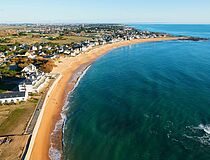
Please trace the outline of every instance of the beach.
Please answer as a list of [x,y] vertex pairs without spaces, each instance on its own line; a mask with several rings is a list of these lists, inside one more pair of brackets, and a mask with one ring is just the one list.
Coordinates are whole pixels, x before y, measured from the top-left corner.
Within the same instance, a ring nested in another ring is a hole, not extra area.
[[[31,149],[31,153],[29,156],[31,160],[49,160],[49,149],[51,146],[50,138],[51,134],[55,127],[56,122],[62,118],[60,114],[64,105],[66,97],[71,90],[73,89],[77,79],[73,78],[76,73],[81,71],[81,69],[85,69],[98,58],[103,55],[107,53],[112,49],[120,47],[139,43],[148,42],[158,41],[173,40],[179,39],[181,37],[166,37],[164,38],[140,39],[136,39],[128,41],[116,42],[117,43],[103,45],[81,54],[75,57],[69,57],[61,58],[56,65],[58,66],[53,69],[52,73],[59,73],[61,76],[59,80],[55,82],[51,91],[47,99],[46,104],[43,108],[43,113],[40,119],[40,123],[37,128],[37,133],[33,144],[28,147]],[[63,137],[60,135],[60,139]],[[61,147],[61,142],[59,142]]]

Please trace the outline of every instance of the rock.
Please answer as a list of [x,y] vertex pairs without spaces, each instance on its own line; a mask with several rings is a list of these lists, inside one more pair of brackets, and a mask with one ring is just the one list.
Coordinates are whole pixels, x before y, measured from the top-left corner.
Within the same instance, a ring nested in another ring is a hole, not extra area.
[[10,144],[12,141],[12,139],[8,137],[5,143],[6,144]]
[[5,137],[1,138],[0,139],[0,145],[4,144],[7,140],[7,138]]
[[208,38],[204,38],[196,37],[185,37],[178,39],[181,40],[185,40],[198,41],[203,41],[210,40]]
[[5,144],[10,144],[12,141],[12,139],[8,137],[4,137],[0,138],[0,145]]

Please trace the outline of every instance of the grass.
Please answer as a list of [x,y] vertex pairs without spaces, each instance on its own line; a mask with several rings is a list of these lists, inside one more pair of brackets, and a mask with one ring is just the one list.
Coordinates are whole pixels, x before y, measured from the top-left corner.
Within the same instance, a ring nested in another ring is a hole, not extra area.
[[20,104],[16,105],[6,105],[0,106],[0,123],[0,135],[20,134],[23,134],[30,119],[34,111],[37,101],[35,100],[32,101],[24,102]]
[[[24,44],[22,43],[30,44],[39,43],[48,42],[62,45],[65,44],[71,44],[72,42],[77,43],[90,39],[91,38],[79,36],[62,36],[62,39],[49,40],[48,38],[34,37],[30,36],[32,35],[26,35],[28,36],[23,36],[9,37],[10,39],[8,42],[8,44],[13,44],[17,43]],[[46,37],[50,37],[53,35],[46,35]],[[1,44],[5,44],[7,43],[3,43]],[[57,36],[56,34],[55,36]]]
[[78,36],[63,36],[63,39],[59,40],[57,40],[47,41],[50,42],[59,44],[63,45],[61,44],[71,44],[72,42],[77,43],[82,42],[80,41],[84,41],[90,38]]
[[26,27],[23,26],[0,26],[0,31],[4,30],[2,31],[6,30],[11,29],[17,30],[18,29],[22,29]]
[[13,140],[8,144],[4,144],[0,145],[0,159],[3,160],[20,160],[21,158],[22,153],[25,145],[26,144],[29,137],[26,135],[22,136],[16,136],[8,137]]
[[12,112],[9,116],[0,126],[0,133],[5,134],[3,133],[8,133],[15,125],[16,127],[16,125],[18,121],[24,113],[26,110],[27,109],[17,109],[13,111]]

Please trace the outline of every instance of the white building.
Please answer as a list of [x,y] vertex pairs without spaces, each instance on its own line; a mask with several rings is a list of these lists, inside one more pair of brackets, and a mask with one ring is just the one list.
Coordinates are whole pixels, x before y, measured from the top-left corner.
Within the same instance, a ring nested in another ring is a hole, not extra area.
[[36,57],[36,55],[32,55],[32,54],[27,57],[30,59],[35,59]]
[[29,65],[22,70],[22,73],[30,74],[35,73],[38,71],[36,67],[37,66],[35,66],[32,64]]
[[44,72],[41,72],[37,70],[35,66],[31,64],[23,69],[24,74],[26,74],[26,79],[18,85],[19,91],[4,93],[0,94],[0,104],[11,103],[16,103],[22,101],[26,101],[28,98],[28,93],[38,93],[45,87],[46,83],[48,80],[48,78]]
[[33,85],[31,80],[26,79],[25,81],[21,82],[18,86],[20,92],[28,91],[26,92],[31,93],[33,92]]
[[32,46],[32,51],[37,51],[39,49],[35,46]]
[[5,58],[5,55],[2,53],[0,53],[0,58]]
[[46,83],[48,80],[48,78],[44,72],[40,72],[33,64],[28,65],[30,66],[25,67],[22,71],[25,75],[26,79],[18,85],[19,91],[11,92],[0,94],[0,104],[9,103],[16,103],[22,101],[26,101],[28,98],[28,93],[38,93],[45,87]]
[[41,49],[43,48],[40,44],[39,49],[39,50],[43,50]]
[[75,52],[71,52],[71,56],[74,57],[77,55]]
[[28,97],[28,93],[26,92],[10,92],[6,93],[0,94],[0,104],[11,103],[17,103],[23,101],[27,101]]
[[66,50],[62,53],[67,54],[69,55],[71,52],[70,50]]
[[25,91],[29,93],[38,93],[43,89],[46,84],[46,83],[48,80],[48,78],[45,73],[40,71],[32,64],[28,65],[30,66],[25,67],[22,71],[25,76],[26,79],[23,81],[18,85],[19,91],[23,92]]

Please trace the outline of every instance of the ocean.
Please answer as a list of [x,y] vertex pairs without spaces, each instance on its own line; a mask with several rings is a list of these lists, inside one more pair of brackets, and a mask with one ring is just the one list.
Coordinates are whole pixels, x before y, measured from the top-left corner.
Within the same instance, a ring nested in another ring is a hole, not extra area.
[[[210,159],[210,41],[162,41],[137,44],[115,49],[100,58],[90,66],[86,73],[80,80],[77,86],[68,98],[66,118],[67,118],[64,128],[64,159],[67,160],[206,160]],[[139,29],[182,35],[205,37],[210,38],[210,25],[130,25]]]

